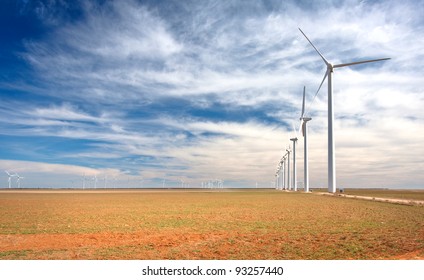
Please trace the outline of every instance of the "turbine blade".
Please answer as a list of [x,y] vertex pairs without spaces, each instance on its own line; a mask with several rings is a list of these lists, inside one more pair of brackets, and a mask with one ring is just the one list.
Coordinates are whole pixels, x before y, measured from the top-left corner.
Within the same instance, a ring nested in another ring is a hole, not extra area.
[[329,70],[327,70],[319,87],[316,93],[315,94],[312,102],[314,101],[322,86],[324,82],[328,75]]
[[300,118],[301,120],[304,116],[305,106],[305,87],[304,85],[303,96],[302,109],[301,114],[301,118]]
[[303,138],[305,135],[305,131],[306,133],[305,128],[306,130],[305,122],[303,122],[302,125],[302,132]]
[[383,58],[381,59],[377,59],[361,61],[349,63],[339,64],[333,66],[333,68],[338,68],[348,66],[360,64],[369,63],[374,62],[388,60],[392,58]]
[[299,28],[300,31],[312,46],[321,57],[327,66],[328,65],[330,64],[324,56],[319,51],[313,44],[302,30]]
[[[318,94],[320,89],[321,89],[322,85],[327,77],[328,76],[328,72],[332,71],[331,70],[330,68],[327,68],[327,71],[325,71],[324,77],[321,82],[321,83],[318,88],[317,92],[315,94],[313,99],[312,100],[311,105],[315,102],[315,98],[316,98]],[[308,114],[308,111],[307,112]]]
[[304,123],[303,118],[300,123],[299,129],[299,133],[298,131],[299,135],[301,130],[302,130],[302,136],[304,136],[303,131],[303,127]]

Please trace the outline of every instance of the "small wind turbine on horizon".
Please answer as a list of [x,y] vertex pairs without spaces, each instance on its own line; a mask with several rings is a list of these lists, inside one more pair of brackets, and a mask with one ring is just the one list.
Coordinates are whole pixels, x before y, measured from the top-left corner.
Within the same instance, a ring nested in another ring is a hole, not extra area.
[[85,173],[83,173],[83,181],[82,179],[83,183],[82,188],[84,191],[85,187],[85,182],[86,180]]
[[333,97],[332,78],[334,69],[349,66],[380,61],[387,60],[391,58],[384,58],[345,63],[332,65],[318,50],[309,39],[301,29],[299,28],[300,31],[308,41],[323,60],[327,67],[324,77],[315,95],[316,96],[325,80],[328,76],[327,83],[328,81],[328,192],[332,193],[336,193],[336,178],[335,155],[334,151],[335,149],[335,144],[333,134],[334,129],[333,126],[334,119],[333,104]]
[[20,180],[25,178],[21,176],[17,173],[15,173],[15,175],[17,178],[17,187],[20,188]]
[[11,186],[11,181],[12,177],[16,177],[16,174],[12,174],[5,170],[5,172],[8,176],[8,187],[10,190]]

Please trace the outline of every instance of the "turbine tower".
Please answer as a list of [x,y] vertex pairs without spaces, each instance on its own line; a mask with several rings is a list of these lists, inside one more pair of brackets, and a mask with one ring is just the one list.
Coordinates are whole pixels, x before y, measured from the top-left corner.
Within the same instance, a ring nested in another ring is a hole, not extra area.
[[290,190],[291,190],[291,182],[290,165],[290,155],[291,151],[290,150],[290,145],[288,149],[286,149],[287,155],[287,189]]
[[[297,182],[296,159],[296,143],[298,139],[297,136],[297,135],[289,140],[293,142],[293,190],[296,191],[297,191]],[[294,126],[293,127],[295,133],[296,135],[296,130]]]
[[286,179],[285,175],[286,169],[286,155],[283,156],[282,169],[282,173],[281,171],[282,177],[282,189],[286,190],[287,186],[286,188]]
[[300,128],[302,129],[302,134],[304,138],[304,190],[305,192],[309,192],[309,168],[308,159],[309,161],[308,154],[308,141],[307,134],[308,136],[307,122],[311,120],[313,120],[309,117],[305,117],[305,102],[306,88],[304,85],[303,95],[302,108],[300,120],[301,122]]
[[335,144],[333,134],[334,130],[333,125],[334,120],[333,103],[333,97],[332,78],[334,69],[349,66],[380,61],[387,60],[391,58],[385,58],[353,62],[333,65],[324,57],[312,43],[302,30],[299,28],[300,31],[316,51],[322,59],[326,65],[327,69],[323,79],[316,93],[317,95],[323,83],[328,75],[328,140],[328,192],[332,193],[336,193],[336,178],[335,155],[334,151],[335,149]]

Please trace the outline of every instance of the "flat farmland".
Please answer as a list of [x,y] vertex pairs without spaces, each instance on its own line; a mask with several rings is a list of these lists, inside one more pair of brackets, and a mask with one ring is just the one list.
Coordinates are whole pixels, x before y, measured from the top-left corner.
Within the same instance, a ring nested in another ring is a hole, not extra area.
[[223,190],[219,191],[191,190],[113,190],[80,191],[58,190],[10,191],[0,191],[0,259],[198,259],[394,259],[424,259],[424,206],[412,206],[301,193],[282,192],[273,190]]

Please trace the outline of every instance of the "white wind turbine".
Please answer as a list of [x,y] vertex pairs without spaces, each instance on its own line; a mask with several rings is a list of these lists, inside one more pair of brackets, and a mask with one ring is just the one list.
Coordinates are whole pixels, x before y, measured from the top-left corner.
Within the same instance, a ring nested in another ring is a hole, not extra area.
[[85,182],[86,180],[85,173],[83,173],[83,186],[82,184],[83,191],[85,188]]
[[291,154],[290,146],[286,149],[287,155],[287,189],[290,190],[291,190],[291,182],[290,165],[290,152]]
[[279,179],[280,165],[277,165],[277,168],[275,174],[275,189],[278,190],[279,190]]
[[94,189],[98,188],[97,187],[97,184],[98,180],[97,175],[94,175],[94,179],[93,177],[94,183]]
[[277,186],[278,190],[282,190],[282,180],[281,182],[282,174],[282,170],[283,166],[282,163],[282,159],[281,159],[278,166],[277,171]]
[[15,173],[15,175],[17,178],[17,187],[20,188],[20,180],[25,178],[23,176],[22,178],[19,174]]
[[7,171],[4,171],[7,173],[8,177],[8,187],[10,190],[11,186],[11,181],[12,177],[16,177],[16,174],[11,174]]
[[286,190],[286,183],[285,185],[286,179],[285,175],[286,171],[286,155],[285,153],[282,159],[282,163],[281,176],[281,186],[282,190]]
[[279,167],[279,177],[278,175],[279,183],[279,189],[282,190],[284,189],[284,184],[285,180],[284,177],[285,171],[285,166],[284,161],[285,163],[285,159],[284,154],[280,160]]
[[297,170],[296,161],[296,144],[298,139],[297,137],[297,133],[293,123],[293,128],[295,135],[295,137],[289,139],[293,142],[293,190],[296,191],[297,191],[297,173],[296,168]]
[[354,65],[374,62],[386,60],[391,58],[385,58],[353,62],[333,65],[324,57],[312,43],[302,30],[299,28],[300,31],[316,51],[320,56],[326,65],[327,69],[323,79],[316,93],[317,95],[322,85],[327,77],[328,75],[328,140],[328,192],[332,193],[336,193],[336,179],[335,156],[334,152],[335,148],[335,144],[333,134],[333,121],[334,123],[333,100],[332,77],[334,69]]
[[305,192],[309,192],[309,178],[308,149],[308,135],[307,122],[313,119],[309,118],[311,117],[305,117],[305,102],[306,88],[304,85],[303,95],[302,108],[300,120],[301,122],[300,129],[302,129],[302,134],[304,138],[304,190]]

